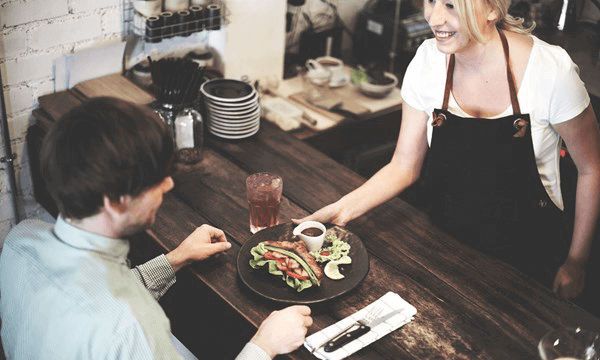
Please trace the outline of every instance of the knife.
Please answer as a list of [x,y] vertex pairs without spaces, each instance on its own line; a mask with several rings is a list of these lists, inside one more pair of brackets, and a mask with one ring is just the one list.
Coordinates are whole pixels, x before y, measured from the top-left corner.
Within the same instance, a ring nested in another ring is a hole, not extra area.
[[345,331],[338,335],[334,338],[327,342],[324,346],[324,352],[332,352],[353,341],[357,339],[367,333],[373,328],[402,312],[405,309],[397,309],[385,315],[374,320],[369,323],[360,322],[360,321],[355,324],[357,325],[352,327],[347,331]]

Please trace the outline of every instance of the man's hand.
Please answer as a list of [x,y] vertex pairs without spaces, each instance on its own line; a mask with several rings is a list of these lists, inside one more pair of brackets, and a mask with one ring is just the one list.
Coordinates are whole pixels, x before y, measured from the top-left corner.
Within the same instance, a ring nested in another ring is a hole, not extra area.
[[198,261],[206,259],[211,256],[218,253],[223,252],[231,248],[231,244],[227,240],[223,231],[209,225],[205,224],[195,229],[176,249],[166,255],[169,262],[176,272],[182,267],[194,261]]
[[555,277],[553,287],[553,291],[560,297],[564,299],[572,299],[578,297],[583,290],[585,282],[585,269],[583,265],[576,262],[567,260],[559,269]]
[[310,316],[311,312],[310,307],[296,305],[291,306],[279,311],[272,312],[263,322],[254,336],[251,341],[260,347],[272,358],[280,354],[286,354],[298,348],[303,344],[308,328],[312,325],[313,321]]

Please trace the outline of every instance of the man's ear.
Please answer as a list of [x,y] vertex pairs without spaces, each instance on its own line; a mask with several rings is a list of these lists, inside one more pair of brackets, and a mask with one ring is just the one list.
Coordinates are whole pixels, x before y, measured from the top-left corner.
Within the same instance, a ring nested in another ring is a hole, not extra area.
[[131,201],[131,197],[127,195],[120,196],[118,200],[111,200],[107,195],[103,195],[103,204],[104,210],[107,214],[113,218],[116,218],[126,212],[128,208]]

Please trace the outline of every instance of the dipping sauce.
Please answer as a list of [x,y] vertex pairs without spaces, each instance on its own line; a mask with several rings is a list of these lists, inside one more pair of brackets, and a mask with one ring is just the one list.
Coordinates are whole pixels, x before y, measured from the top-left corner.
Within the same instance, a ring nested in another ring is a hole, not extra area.
[[320,236],[323,232],[322,230],[314,227],[310,227],[301,231],[302,234],[304,235],[313,237]]

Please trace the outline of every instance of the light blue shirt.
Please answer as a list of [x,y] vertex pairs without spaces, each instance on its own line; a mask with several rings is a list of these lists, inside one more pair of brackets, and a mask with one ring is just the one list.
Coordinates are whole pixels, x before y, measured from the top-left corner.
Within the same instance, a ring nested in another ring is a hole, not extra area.
[[[59,217],[54,226],[37,220],[25,220],[13,228],[5,240],[0,259],[0,315],[2,319],[1,333],[4,350],[9,359],[181,359],[172,341],[169,321],[157,301],[175,281],[175,275],[165,256],[160,256],[134,269],[128,269],[127,258],[129,244],[128,240],[108,238],[76,228]],[[267,355],[256,345],[249,343],[237,359],[269,359]]]

